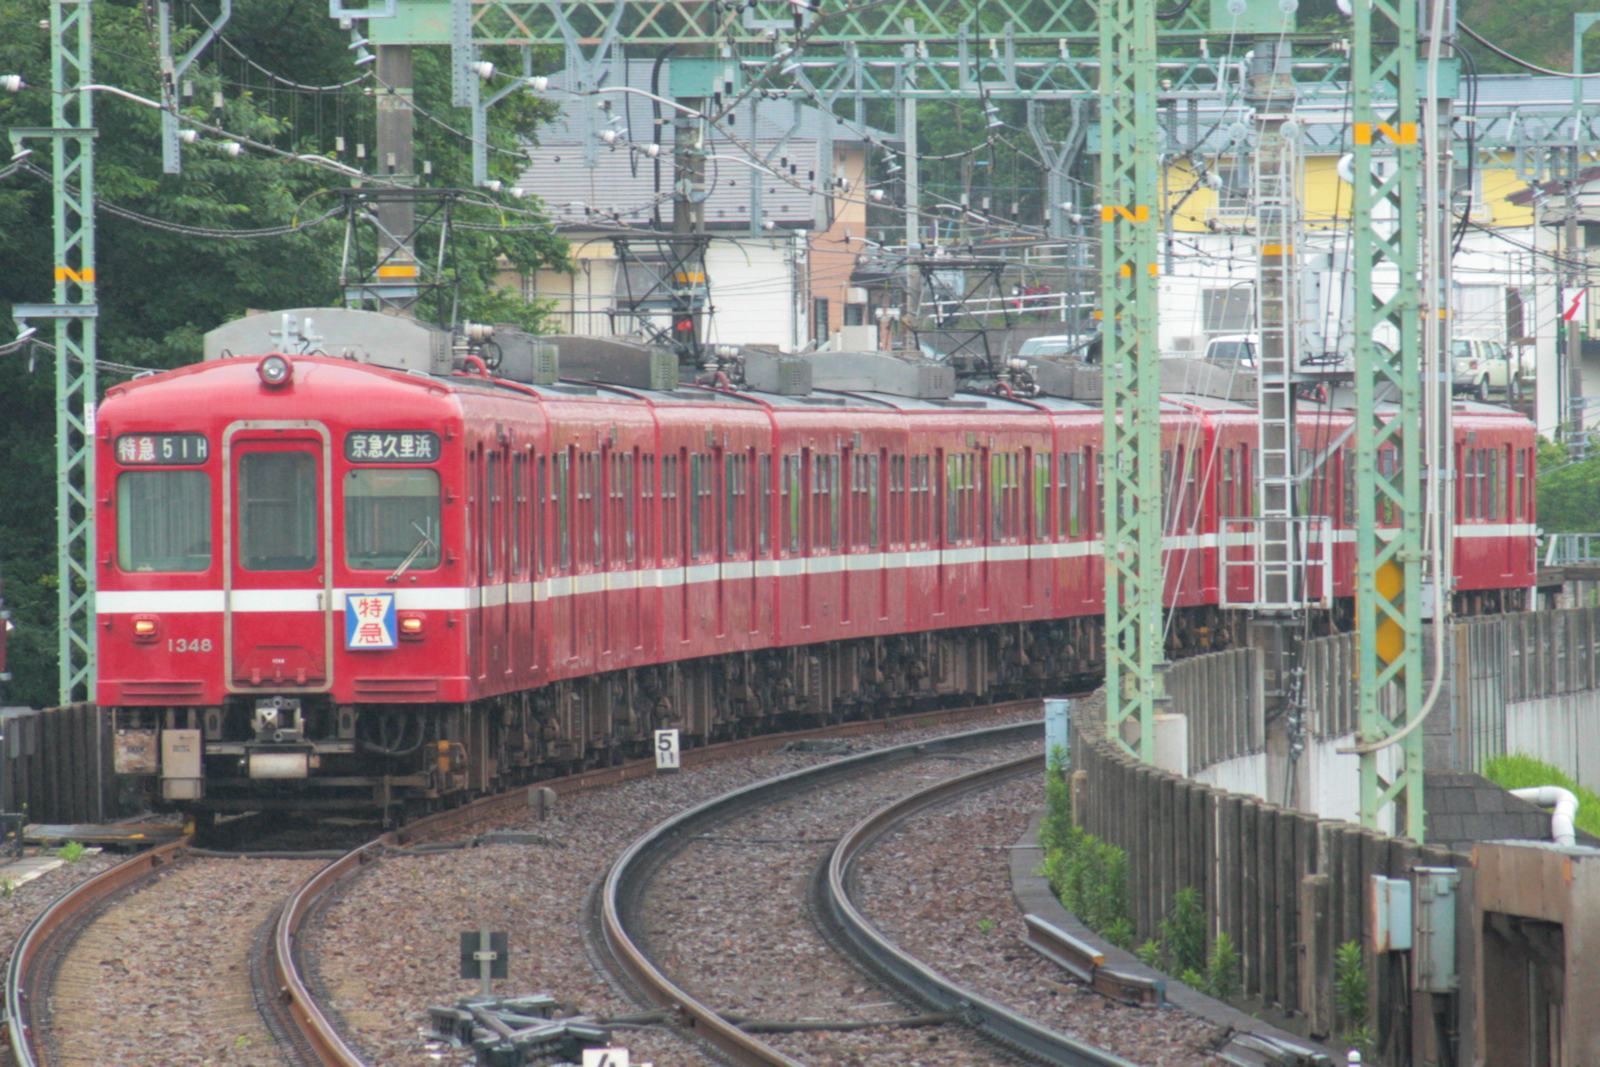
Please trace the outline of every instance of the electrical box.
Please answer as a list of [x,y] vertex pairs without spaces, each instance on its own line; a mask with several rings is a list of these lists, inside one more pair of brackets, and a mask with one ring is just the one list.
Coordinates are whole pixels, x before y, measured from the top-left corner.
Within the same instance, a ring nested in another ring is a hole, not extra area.
[[1412,885],[1406,879],[1394,879],[1379,875],[1372,875],[1368,898],[1369,912],[1368,925],[1372,933],[1374,950],[1379,953],[1408,950],[1412,948]]
[[161,734],[162,796],[168,800],[197,800],[203,796],[202,769],[202,742],[201,731],[196,729],[166,729]]
[[1417,867],[1414,871],[1416,904],[1414,922],[1415,931],[1412,968],[1416,990],[1438,993],[1454,992],[1459,986],[1456,952],[1457,897],[1461,874],[1453,868]]

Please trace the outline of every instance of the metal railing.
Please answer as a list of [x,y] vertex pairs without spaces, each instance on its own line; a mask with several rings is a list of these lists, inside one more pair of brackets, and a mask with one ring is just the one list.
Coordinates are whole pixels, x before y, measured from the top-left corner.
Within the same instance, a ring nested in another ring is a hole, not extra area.
[[1600,564],[1600,532],[1583,532],[1579,533],[1545,533],[1545,557],[1543,561],[1545,566],[1559,566],[1589,564]]

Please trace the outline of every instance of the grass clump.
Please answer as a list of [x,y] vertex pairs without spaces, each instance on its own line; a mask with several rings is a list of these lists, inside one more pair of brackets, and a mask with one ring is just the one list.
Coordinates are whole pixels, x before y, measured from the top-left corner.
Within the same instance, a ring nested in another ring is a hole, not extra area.
[[86,846],[79,842],[69,841],[56,850],[56,856],[70,864],[78,862],[86,853]]
[[1098,839],[1073,824],[1065,755],[1059,750],[1051,754],[1047,779],[1046,812],[1041,824],[1040,842],[1044,849],[1043,875],[1064,907],[1113,944],[1126,948],[1131,946],[1134,932],[1128,905],[1127,858],[1123,850]]
[[1600,837],[1600,796],[1580,786],[1556,767],[1527,755],[1519,753],[1494,757],[1486,763],[1483,772],[1485,776],[1507,790],[1549,785],[1559,786],[1573,792],[1579,805],[1575,823],[1578,829]]

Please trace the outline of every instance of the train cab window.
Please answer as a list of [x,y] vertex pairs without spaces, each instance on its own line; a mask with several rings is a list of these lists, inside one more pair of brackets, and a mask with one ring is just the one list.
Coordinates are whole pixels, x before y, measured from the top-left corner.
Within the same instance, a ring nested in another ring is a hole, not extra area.
[[204,471],[136,471],[119,474],[117,481],[118,567],[128,572],[195,572],[208,570],[211,564],[211,522],[210,477]]
[[357,468],[346,474],[343,497],[346,565],[352,569],[393,569],[410,558],[409,570],[426,570],[438,566],[440,558],[440,481],[436,471],[423,469]]
[[317,564],[317,482],[314,456],[301,452],[252,452],[242,455],[239,462],[239,556],[242,566],[249,571],[293,571],[309,569]]

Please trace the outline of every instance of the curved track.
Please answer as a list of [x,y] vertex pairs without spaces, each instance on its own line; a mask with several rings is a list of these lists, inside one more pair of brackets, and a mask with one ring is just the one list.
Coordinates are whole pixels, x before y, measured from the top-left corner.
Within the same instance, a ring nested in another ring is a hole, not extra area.
[[[383,848],[404,846],[457,833],[467,827],[532,803],[536,789],[548,788],[561,797],[656,774],[653,760],[638,761],[554,779],[483,799],[463,807],[430,816],[374,840],[325,867],[289,900],[280,916],[274,940],[276,965],[283,995],[296,1024],[326,1064],[355,1067],[364,1061],[343,1042],[336,1028],[315,1002],[298,970],[296,947],[301,926],[330,889],[376,857]],[[1018,708],[1037,704],[1030,700],[928,713],[883,720],[867,720],[809,730],[763,736],[695,749],[683,753],[682,766],[689,767],[766,753],[799,739],[859,736],[904,727],[908,722],[923,723],[976,721],[1014,713]]]
[[1022,773],[1041,773],[1045,767],[1045,756],[1036,755],[983,769],[938,784],[884,806],[856,825],[833,849],[819,893],[831,922],[866,967],[932,1010],[958,1012],[968,1025],[1003,1047],[1045,1063],[1079,1067],[1135,1067],[1130,1062],[1111,1053],[1049,1029],[976,992],[956,984],[893,943],[867,920],[851,898],[853,863],[882,836],[922,812],[967,793],[986,790]]
[[[277,917],[268,948],[255,967],[256,1000],[289,1056],[305,1062],[356,1067],[364,1062],[323,1012],[300,972],[298,958],[299,929],[329,891],[386,849],[443,837],[535,802],[535,791],[545,787],[561,797],[656,774],[652,760],[641,760],[521,787],[418,820],[366,843],[322,867],[287,899]],[[187,837],[129,858],[64,895],[34,921],[19,941],[6,975],[5,1003],[11,1049],[18,1067],[48,1067],[51,1061],[36,1029],[34,1009],[55,972],[55,963],[84,926],[118,898],[163,872],[193,849],[194,839]],[[684,767],[762,754],[799,739],[861,736],[915,724],[976,722],[1009,714],[1037,702],[1030,700],[855,722],[809,730],[769,735],[695,749],[683,753]]]
[[[1037,723],[979,731],[866,753],[773,779],[723,795],[667,821],[636,841],[615,863],[603,887],[601,925],[608,946],[624,971],[648,1000],[679,1012],[682,1024],[734,1063],[775,1067],[795,1067],[799,1060],[728,1023],[716,1007],[691,994],[654,962],[641,944],[640,903],[650,876],[688,839],[736,812],[767,806],[814,788],[822,781],[859,774],[917,754],[969,745],[980,737],[996,741],[1037,732]],[[1007,1049],[1056,1063],[1102,1067],[1132,1067],[1116,1056],[1046,1031],[1030,1037],[1027,1031],[1040,1029],[1024,1020],[1004,1021],[1004,1008],[986,1004],[974,1013],[974,1000],[958,993],[936,999],[938,1009],[952,1012],[979,1033]],[[915,796],[921,801],[910,808],[890,804],[846,836],[858,849],[899,818],[923,806],[1042,765],[1043,756],[1034,756],[961,777]],[[887,956],[870,956],[870,970],[895,974],[880,964]],[[849,860],[847,854],[839,871],[841,893]],[[829,867],[830,876],[841,861],[837,851]]]

